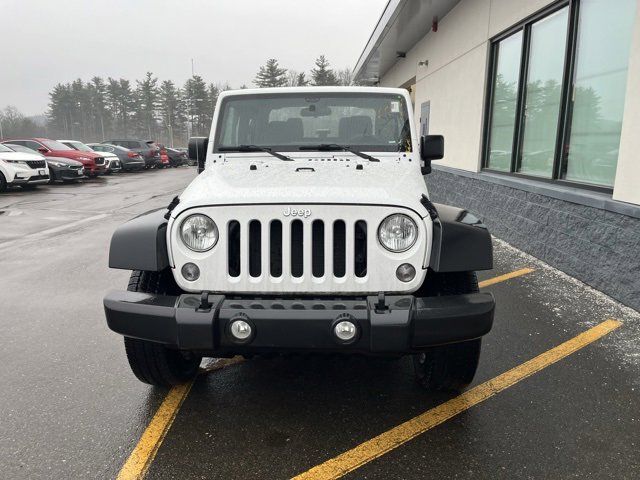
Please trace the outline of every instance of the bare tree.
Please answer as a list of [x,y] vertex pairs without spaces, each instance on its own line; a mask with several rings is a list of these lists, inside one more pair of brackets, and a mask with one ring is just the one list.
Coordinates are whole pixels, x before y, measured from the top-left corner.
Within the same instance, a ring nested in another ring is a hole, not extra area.
[[346,67],[342,69],[337,71],[337,75],[338,84],[344,86],[348,86],[352,84],[353,82],[353,77],[352,70],[348,67]]

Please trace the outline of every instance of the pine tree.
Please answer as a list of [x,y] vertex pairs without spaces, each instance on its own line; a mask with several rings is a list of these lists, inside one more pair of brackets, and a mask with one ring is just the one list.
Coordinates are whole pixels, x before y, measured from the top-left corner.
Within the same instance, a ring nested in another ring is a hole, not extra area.
[[190,136],[205,135],[210,127],[211,119],[213,112],[210,108],[210,101],[206,84],[199,75],[195,75],[185,83],[183,90],[188,119],[191,129]]
[[158,109],[163,128],[166,132],[167,141],[168,145],[173,146],[177,138],[183,141],[187,139],[184,130],[184,126],[186,119],[184,112],[183,103],[180,92],[171,80],[166,80],[161,83],[158,92]]
[[309,81],[306,77],[306,76],[305,72],[300,72],[297,77],[296,82],[296,86],[307,86],[309,85]]
[[141,81],[136,81],[137,85],[135,94],[136,102],[135,109],[136,129],[141,135],[145,136],[150,140],[156,140],[157,132],[158,85],[157,87],[158,80],[151,72],[147,72],[145,78]]
[[94,139],[97,140],[104,141],[107,137],[111,124],[111,116],[106,104],[106,86],[103,79],[96,76],[91,79],[90,87],[90,92],[92,99],[92,112],[95,126],[94,133],[95,131]]
[[316,68],[311,70],[312,84],[315,86],[334,86],[339,84],[335,74],[329,66],[330,65],[328,61],[324,55],[320,55],[315,62]]
[[279,67],[277,59],[272,58],[267,60],[266,64],[260,67],[253,82],[257,86],[260,88],[271,87],[279,87],[287,85],[287,69]]

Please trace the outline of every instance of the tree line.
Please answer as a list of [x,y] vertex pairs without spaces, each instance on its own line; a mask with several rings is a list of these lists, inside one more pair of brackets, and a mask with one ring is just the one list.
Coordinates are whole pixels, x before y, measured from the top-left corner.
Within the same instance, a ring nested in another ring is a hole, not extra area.
[[[8,107],[0,112],[0,127],[4,138],[23,136],[46,136],[50,138],[64,138],[77,139],[87,142],[108,140],[115,137],[151,139],[166,145],[185,145],[189,136],[208,135],[215,106],[219,93],[232,87],[227,83],[207,83],[200,75],[193,75],[181,87],[170,80],[161,80],[152,73],[148,71],[143,79],[132,82],[127,79],[95,76],[88,81],[78,79],[68,83],[57,83],[49,93],[49,105],[44,126],[37,123],[21,114],[15,107]],[[325,56],[321,55],[315,61],[310,73],[283,68],[275,58],[268,59],[264,65],[260,66],[252,82],[255,87],[352,85],[351,69],[333,70]],[[243,85],[238,88],[248,88]]]

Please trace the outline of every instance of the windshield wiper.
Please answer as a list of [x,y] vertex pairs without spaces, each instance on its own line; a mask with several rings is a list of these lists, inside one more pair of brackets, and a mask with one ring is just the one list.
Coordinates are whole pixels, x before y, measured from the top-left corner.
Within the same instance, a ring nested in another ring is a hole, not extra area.
[[330,151],[346,151],[372,162],[379,162],[380,160],[374,157],[359,151],[353,149],[349,146],[347,146],[336,144],[320,144],[316,145],[310,145],[300,146],[298,150],[307,150]]
[[217,151],[226,152],[230,152],[234,151],[241,152],[255,152],[260,151],[268,153],[273,156],[281,160],[286,161],[294,161],[294,159],[274,151],[271,148],[254,145],[240,145],[232,147],[219,147]]

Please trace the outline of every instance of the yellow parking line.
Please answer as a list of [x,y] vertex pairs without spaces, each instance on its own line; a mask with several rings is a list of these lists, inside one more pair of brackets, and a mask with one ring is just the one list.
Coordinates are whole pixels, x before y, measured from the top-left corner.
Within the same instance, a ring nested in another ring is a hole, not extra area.
[[[172,388],[167,395],[142,435],[136,446],[130,455],[117,476],[117,480],[131,480],[143,478],[173,422],[180,408],[190,391],[195,379],[185,384]],[[202,373],[211,372],[242,361],[238,356],[228,360],[218,360],[214,364],[203,369]]]
[[[192,387],[193,381],[171,389],[142,435],[136,446],[123,466],[117,477],[118,480],[127,480],[142,479],[155,456],[174,420],[181,406]],[[497,283],[532,272],[532,268],[525,268],[504,275],[489,279],[479,283],[480,288]],[[216,370],[240,361],[239,356],[229,360],[219,360],[209,367],[205,367],[203,373]]]
[[479,287],[481,288],[485,287],[508,280],[513,278],[528,274],[535,270],[532,268],[524,268],[502,275],[495,277],[479,282]]
[[609,319],[569,340],[514,368],[490,380],[475,387],[456,397],[349,450],[297,476],[292,480],[322,480],[337,479],[400,446],[419,435],[476,405],[588,345],[621,326],[621,322],[613,319]]

